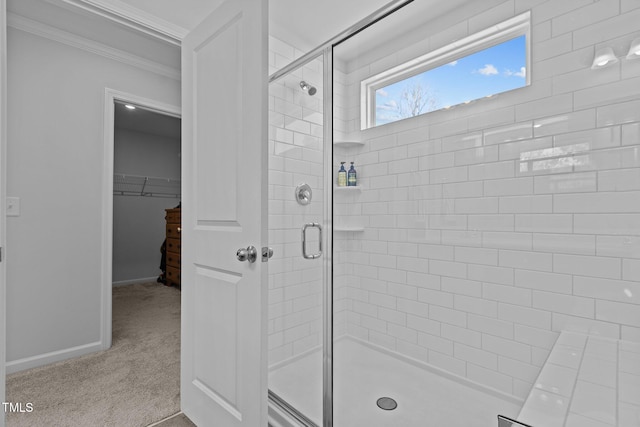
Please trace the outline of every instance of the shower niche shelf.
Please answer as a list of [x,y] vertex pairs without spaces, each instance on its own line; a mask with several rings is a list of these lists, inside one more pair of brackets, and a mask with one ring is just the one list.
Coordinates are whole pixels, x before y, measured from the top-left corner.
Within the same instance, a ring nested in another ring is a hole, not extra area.
[[[350,217],[344,218],[337,220],[334,226],[334,231],[339,232],[362,232],[366,229],[358,218]],[[334,184],[334,195],[336,195],[336,199],[342,204],[350,198],[346,195],[353,195],[354,199],[358,199],[357,195],[360,195],[363,189],[363,185],[347,186],[338,186]]]
[[364,146],[365,142],[355,141],[344,140],[340,140],[338,141],[334,141],[333,145],[335,146],[333,147],[351,148],[360,147]]

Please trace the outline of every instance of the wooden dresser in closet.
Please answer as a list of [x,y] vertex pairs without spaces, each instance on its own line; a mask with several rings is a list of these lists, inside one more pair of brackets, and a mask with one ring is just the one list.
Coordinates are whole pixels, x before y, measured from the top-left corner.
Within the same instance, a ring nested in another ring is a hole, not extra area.
[[175,284],[178,288],[181,286],[181,208],[174,208],[172,209],[166,209],[166,285],[171,286]]

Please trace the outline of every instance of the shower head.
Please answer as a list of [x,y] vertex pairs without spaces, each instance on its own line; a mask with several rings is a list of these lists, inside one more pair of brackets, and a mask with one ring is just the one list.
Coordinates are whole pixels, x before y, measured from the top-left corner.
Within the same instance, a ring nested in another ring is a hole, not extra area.
[[309,84],[304,81],[301,81],[300,84],[301,89],[306,92],[309,94],[307,95],[313,96],[317,91],[317,89],[313,86]]

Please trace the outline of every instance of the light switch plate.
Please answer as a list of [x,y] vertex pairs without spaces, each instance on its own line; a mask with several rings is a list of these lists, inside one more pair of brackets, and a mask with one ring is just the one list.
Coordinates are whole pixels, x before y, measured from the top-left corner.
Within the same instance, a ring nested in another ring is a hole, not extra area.
[[20,198],[18,197],[7,197],[6,202],[6,214],[8,217],[15,216],[19,216],[20,214]]

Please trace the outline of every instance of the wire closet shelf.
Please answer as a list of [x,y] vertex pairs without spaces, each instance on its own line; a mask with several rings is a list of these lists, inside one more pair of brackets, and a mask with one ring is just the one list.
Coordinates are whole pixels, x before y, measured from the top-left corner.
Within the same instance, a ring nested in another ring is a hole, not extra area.
[[180,198],[181,194],[181,181],[177,179],[121,174],[114,174],[113,191],[113,195],[132,196],[158,197],[171,198]]

